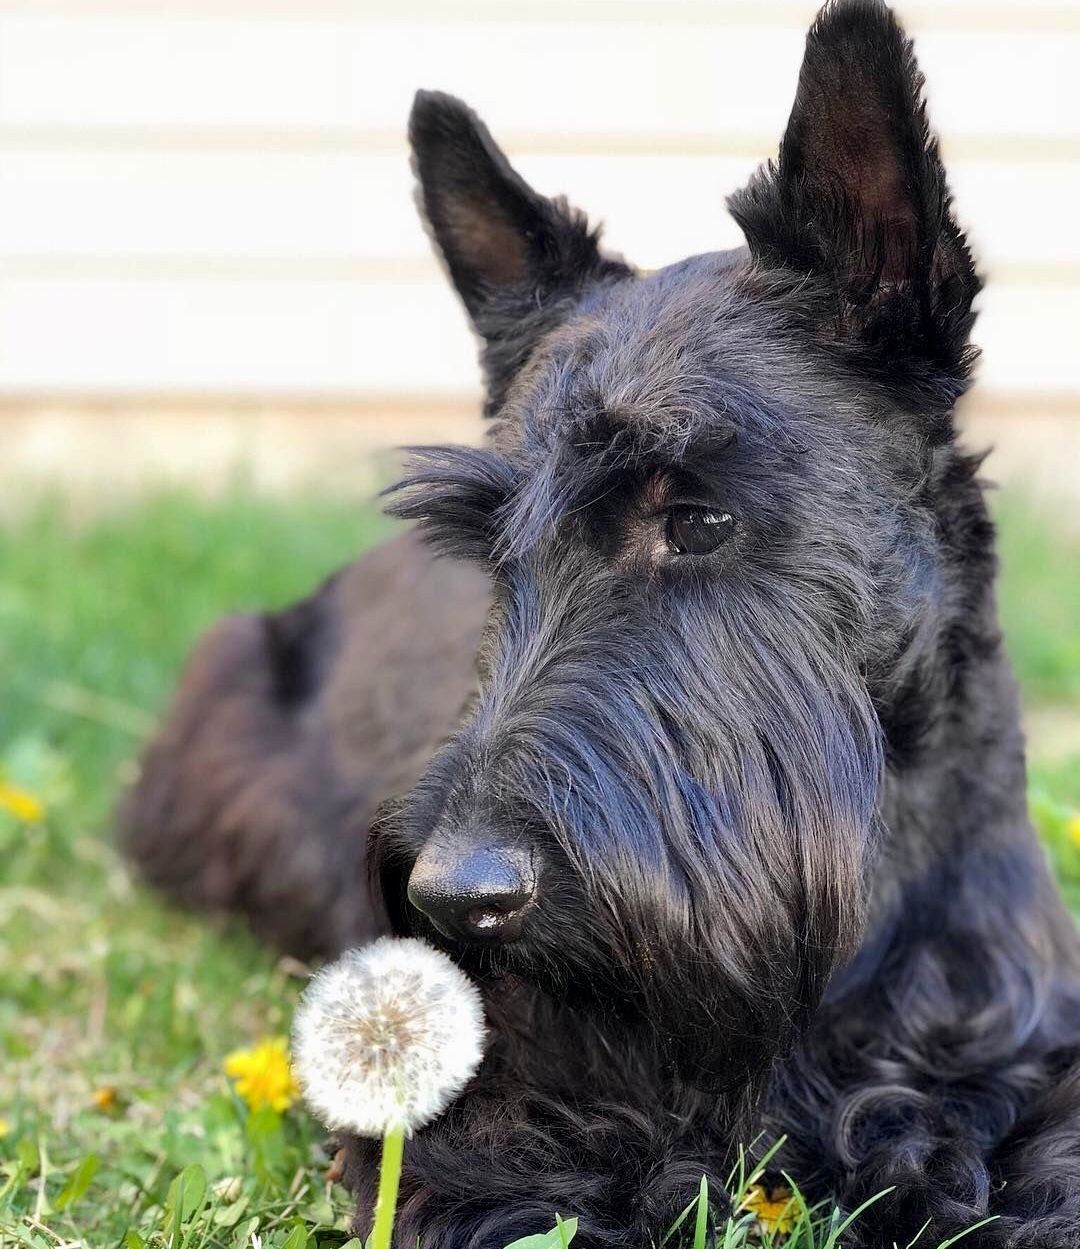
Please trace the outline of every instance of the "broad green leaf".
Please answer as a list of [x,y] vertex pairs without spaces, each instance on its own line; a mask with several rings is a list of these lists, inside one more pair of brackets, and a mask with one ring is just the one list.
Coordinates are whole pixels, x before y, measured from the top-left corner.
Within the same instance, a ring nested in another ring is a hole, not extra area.
[[511,1243],[504,1249],[562,1249],[567,1246],[577,1232],[577,1218],[564,1221],[560,1219],[555,1227],[544,1233],[527,1236]]
[[16,1150],[16,1157],[26,1176],[36,1175],[40,1169],[40,1152],[37,1143],[27,1135],[17,1141]]
[[90,1154],[85,1157],[68,1181],[55,1201],[55,1208],[62,1211],[85,1195],[100,1167],[100,1161],[96,1155]]
[[569,1249],[570,1244],[577,1232],[578,1221],[576,1217],[564,1220],[556,1213],[556,1219],[557,1229],[560,1235],[560,1239],[561,1249]]
[[190,1220],[203,1206],[206,1194],[206,1177],[202,1167],[197,1164],[190,1164],[175,1177],[169,1187],[165,1202],[166,1225],[173,1244],[177,1243],[177,1235],[182,1225]]
[[242,1195],[238,1199],[215,1211],[212,1222],[216,1225],[227,1228],[235,1226],[248,1206],[250,1199],[249,1195]]
[[260,1217],[252,1216],[247,1222],[240,1225],[234,1233],[233,1244],[237,1249],[249,1249],[252,1236],[258,1229],[260,1225]]
[[303,1226],[296,1225],[282,1244],[281,1249],[306,1249],[308,1241],[308,1236],[307,1232]]

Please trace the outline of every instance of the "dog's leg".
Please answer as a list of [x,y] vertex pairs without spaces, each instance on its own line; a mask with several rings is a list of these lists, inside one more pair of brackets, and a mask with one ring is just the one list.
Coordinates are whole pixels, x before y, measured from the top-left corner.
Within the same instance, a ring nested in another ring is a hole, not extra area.
[[1071,1069],[1053,1078],[1041,1095],[1032,1102],[996,1153],[991,1163],[997,1189],[991,1208],[999,1217],[998,1226],[1004,1244],[1038,1246],[1042,1249],[1075,1249],[1080,1243],[1080,1060],[1074,1059]]
[[995,856],[986,854],[993,833],[982,826],[979,851],[959,874],[969,878],[947,893],[948,911],[935,925],[904,920],[913,908],[909,897],[903,904],[892,955],[875,959],[872,942],[846,973],[862,987],[845,993],[843,976],[803,1045],[776,1076],[767,1136],[788,1138],[781,1165],[816,1198],[834,1200],[848,1210],[873,1200],[844,1241],[862,1249],[911,1242],[932,1247],[965,1232],[963,1243],[981,1249],[1078,1249],[1080,1245],[1080,996],[1061,974],[1071,958],[1072,921],[1055,898],[1039,846],[1014,834],[1008,857],[1008,887],[1014,899],[1026,894],[1031,908],[978,907],[976,900],[992,895]]
[[[724,1144],[690,1125],[671,1122],[671,1133],[665,1132],[662,1117],[624,1104],[571,1106],[558,1099],[545,1103],[534,1095],[518,1100],[505,1088],[499,1096],[470,1098],[471,1104],[408,1141],[394,1245],[410,1249],[501,1249],[519,1237],[546,1232],[555,1225],[555,1215],[579,1220],[574,1249],[649,1249],[699,1195],[702,1176],[706,1178],[713,1220],[722,1220],[730,1210],[725,1185],[732,1164]],[[371,1230],[378,1165],[378,1143],[356,1139],[348,1145],[345,1181],[359,1200],[353,1231],[362,1238]]]
[[[735,1124],[746,1110],[730,1092],[692,1087],[673,1076],[670,1063],[648,1026],[592,1020],[548,996],[526,994],[522,989],[497,990],[487,998],[491,1046],[479,1075],[446,1114],[407,1141],[396,1245],[408,1249],[500,1249],[518,1237],[546,1232],[559,1216],[578,1219],[576,1246],[649,1249],[698,1196],[704,1175],[713,1217],[722,1222],[730,1207],[726,1187],[734,1162],[730,1146],[746,1132]],[[378,1168],[378,1143],[354,1138],[346,1142],[345,1183],[358,1198],[354,1230],[362,1239],[371,1228]]]

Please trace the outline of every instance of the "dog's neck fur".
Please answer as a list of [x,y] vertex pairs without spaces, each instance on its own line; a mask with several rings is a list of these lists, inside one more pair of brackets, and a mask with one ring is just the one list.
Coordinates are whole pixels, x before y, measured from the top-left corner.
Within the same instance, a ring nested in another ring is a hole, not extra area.
[[[948,448],[941,450],[933,486],[942,544],[962,572],[928,650],[913,661],[920,669],[918,688],[939,691],[939,711],[910,750],[897,750],[890,740],[880,807],[882,832],[871,872],[866,930],[858,953],[835,978],[826,1000],[836,1002],[871,985],[883,961],[902,948],[911,958],[930,945],[948,949],[959,935],[966,950],[1001,949],[1018,940],[1027,946],[1032,976],[1059,975],[1062,967],[1078,964],[1074,926],[1059,898],[1027,812],[1025,749],[1018,689],[1000,631],[995,590],[997,568],[993,530],[976,473],[981,461]],[[1030,899],[1017,897],[1018,881],[1035,881]],[[1001,906],[976,905],[997,897]]]
[[928,869],[960,864],[972,853],[983,853],[994,846],[997,831],[1010,833],[1026,822],[1024,749],[1017,689],[1002,642],[995,596],[996,561],[991,524],[976,474],[979,461],[945,450],[933,485],[941,547],[956,568],[958,592],[948,594],[929,645],[910,660],[918,671],[920,691],[934,690],[937,702],[936,714],[929,720],[919,706],[913,716],[921,724],[917,744],[907,749],[891,738],[895,730],[886,722],[888,764],[881,805],[885,833],[876,895],[916,879]]

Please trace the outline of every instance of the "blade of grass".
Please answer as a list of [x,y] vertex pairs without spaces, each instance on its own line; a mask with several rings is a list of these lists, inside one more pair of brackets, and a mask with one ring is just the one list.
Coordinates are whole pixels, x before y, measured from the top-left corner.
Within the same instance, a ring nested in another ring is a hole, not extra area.
[[947,1249],[971,1233],[997,1220],[998,1215],[990,1216],[954,1235],[941,1243],[937,1249]]
[[691,1212],[697,1208],[699,1201],[699,1196],[695,1196],[687,1205],[677,1217],[660,1241],[660,1249],[664,1249],[668,1242],[680,1228],[689,1216]]
[[823,1249],[837,1249],[840,1236],[869,1208],[884,1197],[894,1191],[895,1186],[890,1186],[865,1201],[843,1220],[838,1226],[831,1230]]
[[698,1206],[694,1234],[693,1249],[705,1249],[708,1215],[708,1184],[707,1177],[703,1175],[701,1180],[698,1198]]
[[930,1225],[931,1219],[928,1218],[920,1228],[916,1234],[904,1249],[912,1249],[920,1238]]

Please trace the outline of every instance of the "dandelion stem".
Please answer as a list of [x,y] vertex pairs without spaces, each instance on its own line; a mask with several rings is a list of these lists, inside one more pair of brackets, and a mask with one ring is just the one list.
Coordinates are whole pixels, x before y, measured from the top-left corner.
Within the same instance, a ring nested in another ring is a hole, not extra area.
[[368,1249],[390,1249],[402,1163],[405,1131],[401,1124],[388,1128],[383,1138],[383,1144],[378,1191],[373,1228]]

